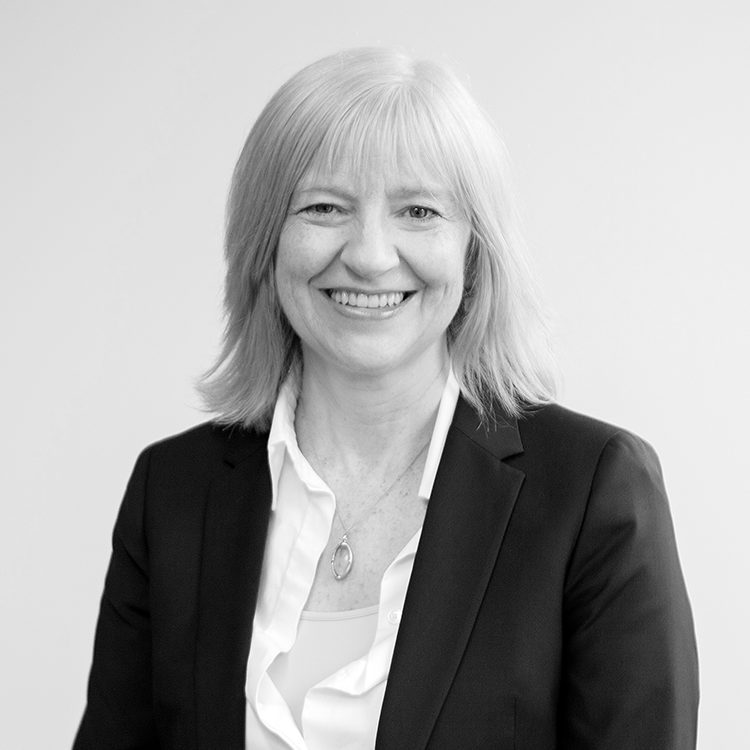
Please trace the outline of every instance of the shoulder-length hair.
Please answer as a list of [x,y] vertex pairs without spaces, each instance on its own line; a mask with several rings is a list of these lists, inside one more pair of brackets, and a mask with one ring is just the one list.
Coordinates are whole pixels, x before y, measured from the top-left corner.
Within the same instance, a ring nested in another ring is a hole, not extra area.
[[225,289],[226,327],[221,355],[199,384],[207,408],[219,415],[219,421],[263,429],[268,427],[279,388],[289,373],[301,369],[301,347],[278,302],[274,277],[276,249],[294,189],[308,170],[334,170],[344,155],[362,170],[381,168],[385,158],[397,169],[427,170],[449,188],[471,230],[465,270],[463,301],[446,334],[452,365],[463,394],[485,420],[490,416],[493,402],[498,401],[511,415],[519,415],[526,407],[548,401],[554,396],[555,370],[535,279],[519,230],[517,211],[508,184],[506,151],[496,130],[454,73],[443,64],[413,60],[398,50],[360,47],[327,57],[299,71],[274,94],[250,131],[233,174],[227,209],[225,250],[227,266]]

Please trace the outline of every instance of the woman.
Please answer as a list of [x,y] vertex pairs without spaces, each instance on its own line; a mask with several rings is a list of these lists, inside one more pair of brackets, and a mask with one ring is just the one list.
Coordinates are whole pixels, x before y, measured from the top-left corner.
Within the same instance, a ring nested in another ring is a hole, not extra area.
[[396,51],[354,50],[319,61],[294,76],[273,96],[250,133],[235,172],[228,209],[226,302],[228,319],[224,352],[203,387],[208,404],[221,418],[146,449],[138,461],[119,514],[97,632],[87,705],[75,748],[431,748],[694,748],[698,668],[692,624],[657,457],[639,437],[556,406],[545,328],[505,187],[502,146],[487,120],[455,76],[439,65],[412,61]]

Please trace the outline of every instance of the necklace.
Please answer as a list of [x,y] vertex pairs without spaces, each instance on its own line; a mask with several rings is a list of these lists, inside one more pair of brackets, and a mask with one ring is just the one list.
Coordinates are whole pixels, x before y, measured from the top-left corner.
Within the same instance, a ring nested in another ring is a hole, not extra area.
[[352,548],[348,540],[348,536],[352,529],[371,514],[379,504],[391,491],[413,466],[428,446],[430,441],[428,440],[405,468],[387,488],[384,492],[380,494],[364,513],[354,522],[347,527],[335,505],[335,513],[344,529],[344,533],[339,543],[335,548],[331,557],[331,570],[335,579],[342,580],[346,578],[352,569],[354,557]]

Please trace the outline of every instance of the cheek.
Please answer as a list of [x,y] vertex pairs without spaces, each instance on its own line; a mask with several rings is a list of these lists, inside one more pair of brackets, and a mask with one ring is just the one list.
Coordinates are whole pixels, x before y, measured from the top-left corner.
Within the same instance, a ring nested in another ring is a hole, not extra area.
[[274,274],[274,279],[277,295],[281,305],[286,313],[288,291],[290,284],[290,274],[286,259],[286,255],[280,246],[276,258]]
[[280,301],[284,310],[288,312],[287,307],[294,302],[296,295],[293,291],[310,277],[309,269],[310,265],[305,243],[299,242],[295,232],[283,231],[277,249],[275,268],[275,282]]
[[426,257],[430,259],[424,266],[424,274],[429,283],[436,288],[442,288],[446,296],[458,303],[463,295],[464,278],[468,241],[462,235],[458,237],[452,237],[438,247],[433,247],[431,252]]
[[299,265],[300,258],[299,243],[295,241],[293,234],[287,231],[283,231],[278,244],[276,260],[276,273],[278,282],[282,282],[288,278],[292,278],[297,275],[298,270],[295,266]]
[[334,244],[331,239],[330,234],[311,227],[300,226],[293,221],[283,229],[280,238],[277,251],[277,280],[285,279],[287,283],[305,283],[323,270],[330,261],[332,253],[331,248]]
[[300,298],[299,290],[299,266],[293,262],[295,254],[289,247],[280,243],[277,252],[274,276],[275,286],[278,303],[289,321],[296,330],[298,317],[296,309],[298,307]]

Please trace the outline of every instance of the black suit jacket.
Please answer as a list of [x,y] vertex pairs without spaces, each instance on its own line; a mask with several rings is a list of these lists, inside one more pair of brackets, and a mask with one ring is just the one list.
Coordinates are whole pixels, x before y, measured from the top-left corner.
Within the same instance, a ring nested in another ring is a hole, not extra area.
[[[517,421],[501,415],[495,428],[481,429],[475,412],[460,398],[444,448],[411,577],[381,714],[377,750],[511,750],[684,750],[695,747],[698,692],[694,631],[658,460],[652,448],[634,435],[550,404]],[[271,502],[266,435],[207,424],[148,448],[139,458],[118,516],[97,631],[87,704],[74,749],[159,748],[194,750],[241,750],[244,746],[245,674]]]

